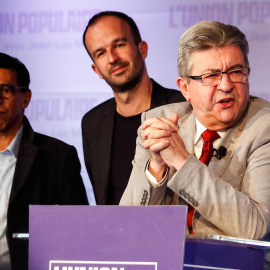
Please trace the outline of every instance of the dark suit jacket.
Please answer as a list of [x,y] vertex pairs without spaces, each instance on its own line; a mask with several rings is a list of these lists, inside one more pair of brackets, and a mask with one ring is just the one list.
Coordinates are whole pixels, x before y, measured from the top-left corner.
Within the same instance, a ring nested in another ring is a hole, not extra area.
[[40,134],[34,132],[25,116],[23,123],[24,127],[17,160],[11,191],[9,202],[7,218],[7,236],[11,260],[12,270],[21,270],[28,269],[28,241],[20,239],[12,239],[12,233],[28,233],[29,204],[52,205],[56,204],[67,205],[79,205],[88,204],[85,189],[80,174],[80,163],[75,148],[59,140]]
[[[91,181],[97,205],[102,205],[106,204],[106,198],[108,190],[111,155],[111,148],[113,136],[114,120],[116,108],[116,103],[114,97],[108,100],[89,111],[82,119],[82,129],[83,143],[84,157],[87,171]],[[150,109],[163,105],[171,103],[182,102],[186,100],[179,91],[164,88],[153,80],[153,88]]]

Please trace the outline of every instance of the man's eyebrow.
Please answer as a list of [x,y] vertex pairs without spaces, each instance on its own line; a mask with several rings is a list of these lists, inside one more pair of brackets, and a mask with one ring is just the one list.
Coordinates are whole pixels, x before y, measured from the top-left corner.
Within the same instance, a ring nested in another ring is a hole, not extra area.
[[212,68],[208,68],[204,70],[203,69],[202,74],[208,73],[212,73],[213,71],[213,73],[218,72],[220,72],[220,69]]
[[113,41],[113,43],[117,43],[122,41],[126,42],[127,40],[127,38],[125,37],[121,37],[123,38],[118,38]]
[[230,70],[237,68],[243,68],[247,66],[245,65],[240,64],[236,64],[227,69]]
[[[208,68],[204,70],[203,69],[202,74],[209,73],[221,72],[221,69],[212,68]],[[237,68],[241,68],[245,67],[244,65],[240,64],[236,64],[231,66],[226,70],[231,70]]]

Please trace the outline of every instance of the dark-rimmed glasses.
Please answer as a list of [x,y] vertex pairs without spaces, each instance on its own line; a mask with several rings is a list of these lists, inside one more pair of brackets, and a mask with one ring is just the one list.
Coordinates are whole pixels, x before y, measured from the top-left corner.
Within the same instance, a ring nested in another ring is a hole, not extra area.
[[28,89],[28,87],[23,87],[13,86],[5,84],[0,84],[0,97],[3,99],[9,99],[14,93],[18,88],[18,90],[23,89]]
[[250,71],[250,69],[249,67],[245,67],[243,68],[237,68],[222,72],[212,72],[203,74],[199,76],[188,76],[188,78],[190,78],[194,80],[198,80],[201,81],[204,86],[215,86],[219,84],[221,82],[223,74],[227,74],[230,80],[235,83],[243,83],[247,82]]

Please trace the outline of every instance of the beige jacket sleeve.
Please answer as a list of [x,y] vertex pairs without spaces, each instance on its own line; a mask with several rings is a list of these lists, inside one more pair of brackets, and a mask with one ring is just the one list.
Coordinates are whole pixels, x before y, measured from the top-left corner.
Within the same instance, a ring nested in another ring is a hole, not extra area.
[[[179,133],[183,139],[187,149],[191,154],[182,168],[176,172],[171,169],[167,184],[157,188],[151,187],[145,177],[144,172],[146,163],[149,158],[149,153],[142,146],[142,142],[139,131],[135,158],[133,164],[133,170],[126,190],[120,204],[131,205],[148,204],[192,204],[195,209],[193,224],[194,233],[218,234],[251,239],[263,239],[269,233],[270,225],[270,109],[269,103],[260,99],[251,99],[248,112],[238,124],[226,131],[225,137],[220,144],[227,148],[227,154],[222,160],[213,157],[208,167],[199,161],[192,153],[191,145],[194,137],[190,129],[192,116],[184,115],[180,117],[179,124],[180,128]],[[166,108],[158,108],[148,116],[152,117],[153,113],[158,117],[164,115],[168,117],[167,108],[171,114],[171,106]],[[148,117],[147,113],[144,117]]]

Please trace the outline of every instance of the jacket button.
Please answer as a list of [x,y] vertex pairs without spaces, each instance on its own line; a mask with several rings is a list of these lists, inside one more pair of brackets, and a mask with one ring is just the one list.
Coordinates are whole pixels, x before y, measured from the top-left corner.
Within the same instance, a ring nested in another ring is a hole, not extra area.
[[194,201],[193,204],[196,208],[198,206],[198,202],[196,201]]
[[180,195],[184,195],[185,193],[185,191],[184,190],[180,190],[179,194],[180,192]]

